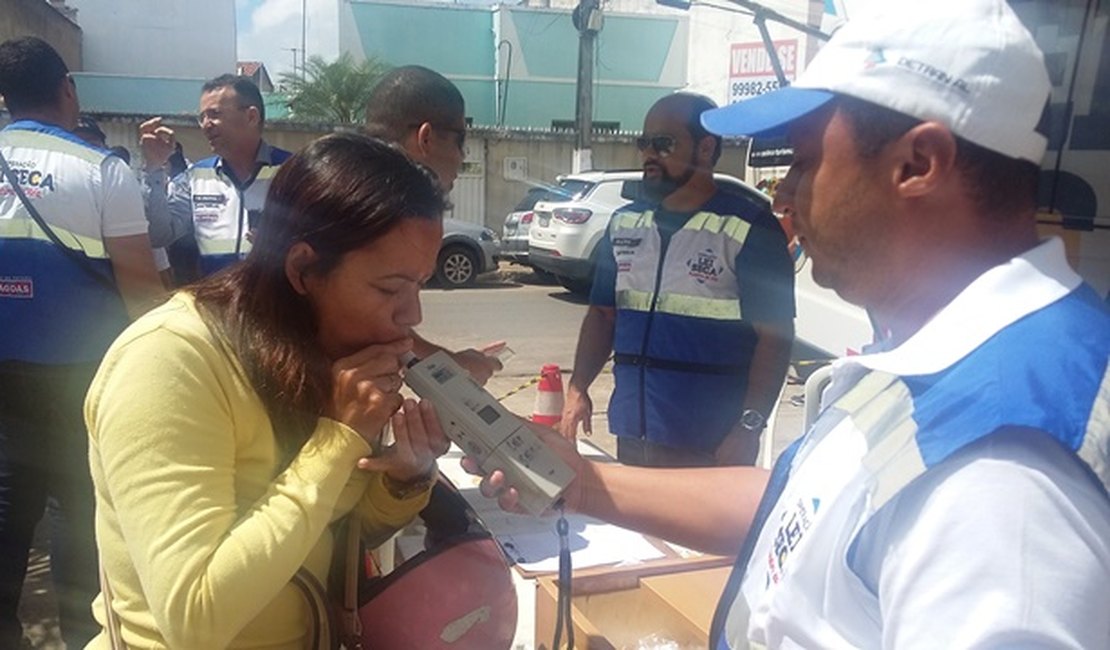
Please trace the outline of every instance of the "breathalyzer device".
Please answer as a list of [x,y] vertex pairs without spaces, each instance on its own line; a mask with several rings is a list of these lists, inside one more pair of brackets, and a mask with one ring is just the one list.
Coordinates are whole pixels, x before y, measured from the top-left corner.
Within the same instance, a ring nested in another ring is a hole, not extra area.
[[432,403],[447,436],[469,456],[476,460],[484,474],[500,469],[519,494],[519,504],[530,513],[538,516],[555,503],[575,476],[573,470],[542,442],[526,424],[506,409],[445,352],[438,351],[421,360],[408,352],[401,360],[406,364],[404,382],[422,398]]

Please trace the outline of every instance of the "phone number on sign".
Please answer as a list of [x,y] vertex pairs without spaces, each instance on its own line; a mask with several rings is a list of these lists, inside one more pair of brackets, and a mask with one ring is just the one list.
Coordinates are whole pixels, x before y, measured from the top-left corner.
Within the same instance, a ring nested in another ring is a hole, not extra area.
[[773,91],[779,88],[779,82],[776,80],[764,80],[760,81],[742,81],[732,82],[731,87],[731,98],[756,96],[762,94]]

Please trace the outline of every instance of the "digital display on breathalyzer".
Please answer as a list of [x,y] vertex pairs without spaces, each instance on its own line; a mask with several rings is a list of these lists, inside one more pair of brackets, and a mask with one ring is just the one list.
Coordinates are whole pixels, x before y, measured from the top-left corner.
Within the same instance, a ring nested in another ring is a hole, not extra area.
[[501,417],[498,412],[491,405],[487,405],[477,412],[477,413],[480,418],[488,424],[492,424]]

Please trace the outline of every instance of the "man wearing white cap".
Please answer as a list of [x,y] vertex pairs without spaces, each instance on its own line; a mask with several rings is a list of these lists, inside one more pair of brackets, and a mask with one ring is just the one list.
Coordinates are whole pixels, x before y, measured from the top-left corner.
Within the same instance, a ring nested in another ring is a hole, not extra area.
[[[945,0],[926,3],[882,2],[884,14],[853,20],[832,38],[794,86],[703,115],[707,129],[729,135],[787,134],[796,157],[776,196],[776,209],[791,214],[819,282],[870,310],[888,334],[879,351],[838,361],[817,423],[779,459],[771,475],[747,468],[672,470],[665,481],[649,471],[584,462],[554,436],[547,438],[579,472],[565,500],[570,508],[693,546],[739,556],[715,615],[710,648],[859,648],[1110,647],[1110,497],[1110,310],[1067,265],[1060,240],[1038,241],[1034,220],[1037,165],[1047,144],[1037,128],[1050,91],[1041,52],[1003,0]],[[481,486],[512,508],[516,495],[495,472]]]

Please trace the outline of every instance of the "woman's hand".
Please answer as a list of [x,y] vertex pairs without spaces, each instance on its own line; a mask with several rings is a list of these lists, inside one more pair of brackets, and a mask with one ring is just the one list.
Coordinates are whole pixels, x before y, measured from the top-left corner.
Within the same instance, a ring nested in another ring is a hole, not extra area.
[[385,425],[402,404],[402,399],[398,392],[402,385],[400,356],[412,349],[412,339],[406,338],[385,344],[369,346],[350,356],[335,361],[332,366],[332,400],[326,416],[350,427],[360,434],[371,446],[376,448]]
[[359,469],[383,472],[398,483],[412,483],[431,476],[437,458],[447,452],[451,444],[439,422],[431,401],[404,400],[403,410],[394,414],[392,420],[394,443],[374,456],[360,459],[358,465]]

